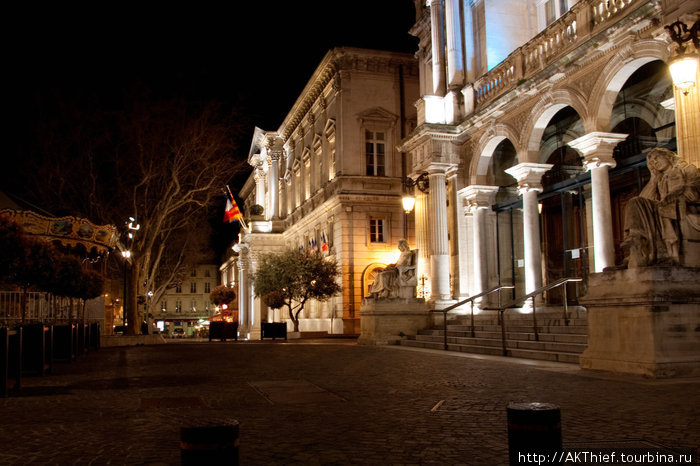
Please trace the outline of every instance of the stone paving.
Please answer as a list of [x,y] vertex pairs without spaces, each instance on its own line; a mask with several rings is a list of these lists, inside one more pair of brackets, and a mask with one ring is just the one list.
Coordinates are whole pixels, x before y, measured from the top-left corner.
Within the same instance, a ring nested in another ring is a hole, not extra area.
[[52,376],[24,377],[22,395],[0,400],[2,427],[0,431],[0,464],[180,464],[180,428],[205,422],[224,423],[234,419],[240,423],[240,462],[246,465],[294,464],[315,465],[377,464],[501,465],[508,463],[506,407],[509,402],[547,402],[561,406],[564,447],[644,444],[696,448],[700,445],[700,380],[658,381],[588,372],[569,365],[394,347],[357,346],[353,340],[324,340],[291,342],[196,342],[171,340],[168,345],[107,348],[88,354],[72,364],[56,364]]

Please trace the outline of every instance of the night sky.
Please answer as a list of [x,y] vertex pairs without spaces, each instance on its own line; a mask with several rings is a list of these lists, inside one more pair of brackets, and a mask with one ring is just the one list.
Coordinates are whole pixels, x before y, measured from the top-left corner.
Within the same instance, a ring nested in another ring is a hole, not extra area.
[[413,0],[378,0],[374,2],[314,0],[298,2],[267,2],[252,0],[240,2],[218,2],[214,5],[169,2],[161,7],[97,2],[79,8],[66,2],[22,10],[6,17],[10,29],[4,31],[7,66],[3,67],[10,76],[9,103],[16,116],[27,118],[20,125],[37,117],[32,103],[38,96],[57,92],[64,98],[106,99],[134,85],[145,86],[157,96],[184,96],[197,99],[216,100],[251,115],[251,123],[270,131],[277,128],[325,53],[334,46],[351,46],[409,52],[417,50],[417,40],[407,33],[416,20]]
[[[240,2],[190,3],[158,2],[158,7],[146,2],[66,2],[4,7],[3,43],[4,47],[5,95],[4,106],[7,136],[4,159],[5,165],[31,156],[25,148],[33,136],[32,130],[56,102],[69,102],[74,106],[108,107],[116,104],[133,89],[145,90],[156,99],[184,98],[199,102],[218,101],[224,111],[237,115],[241,127],[238,156],[246,158],[255,125],[267,130],[276,130],[327,51],[336,46],[360,47],[413,53],[417,50],[417,39],[407,33],[416,21],[413,0],[376,0],[371,2],[315,0],[274,2],[249,0]],[[243,173],[231,188],[235,194],[247,176]],[[233,233],[226,227],[219,242],[227,242]],[[6,174],[1,189],[12,190]]]

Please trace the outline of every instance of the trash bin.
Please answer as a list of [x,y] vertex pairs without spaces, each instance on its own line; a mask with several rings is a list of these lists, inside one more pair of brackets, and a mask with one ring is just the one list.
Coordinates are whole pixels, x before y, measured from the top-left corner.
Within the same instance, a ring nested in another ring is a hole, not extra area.
[[180,445],[182,465],[239,465],[239,423],[235,420],[227,420],[223,422],[206,421],[192,426],[181,428],[181,441]]
[[507,407],[508,437],[510,465],[533,464],[533,455],[547,455],[546,460],[547,464],[557,464],[555,455],[562,451],[561,416],[559,407],[553,404],[533,402],[524,403],[509,403]]

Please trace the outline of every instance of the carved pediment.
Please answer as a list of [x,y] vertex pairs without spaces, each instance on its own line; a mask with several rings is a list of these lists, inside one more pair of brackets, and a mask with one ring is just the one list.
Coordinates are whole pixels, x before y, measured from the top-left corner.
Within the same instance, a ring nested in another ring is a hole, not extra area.
[[398,119],[398,116],[387,110],[381,107],[374,107],[358,114],[357,117],[361,124],[362,125],[393,126]]

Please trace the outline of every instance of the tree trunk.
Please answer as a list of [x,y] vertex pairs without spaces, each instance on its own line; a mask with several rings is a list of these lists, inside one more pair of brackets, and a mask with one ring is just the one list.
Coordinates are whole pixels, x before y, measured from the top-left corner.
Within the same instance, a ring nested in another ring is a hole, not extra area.
[[137,335],[141,334],[141,327],[139,319],[137,296],[138,292],[138,267],[136,262],[129,267],[127,279],[127,296],[125,300],[127,315],[127,335]]
[[293,331],[295,332],[299,332],[299,327],[298,312],[296,317],[294,313],[293,313],[291,305],[288,305],[289,311],[289,316],[293,323]]

